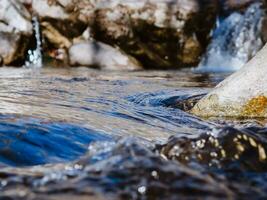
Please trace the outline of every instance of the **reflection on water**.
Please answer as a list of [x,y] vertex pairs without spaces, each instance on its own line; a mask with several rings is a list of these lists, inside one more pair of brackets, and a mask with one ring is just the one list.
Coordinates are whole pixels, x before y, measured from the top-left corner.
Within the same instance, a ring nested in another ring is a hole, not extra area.
[[[215,76],[209,76],[198,74],[191,74],[187,75],[181,72],[138,72],[130,74],[118,74],[111,72],[102,72],[89,70],[84,68],[78,69],[51,69],[47,68],[40,71],[32,71],[25,69],[1,69],[0,82],[0,112],[3,114],[13,114],[51,120],[52,121],[62,121],[79,124],[84,127],[90,128],[113,135],[132,135],[144,137],[148,139],[155,139],[160,140],[165,139],[178,131],[191,133],[197,131],[198,126],[203,126],[202,122],[177,109],[170,108],[166,108],[165,104],[170,104],[174,101],[185,99],[191,96],[206,93],[207,91],[206,87],[212,86],[221,79]],[[185,122],[191,125],[184,126]],[[179,121],[183,118],[183,122]],[[182,123],[180,127],[178,123]]]
[[106,72],[81,68],[45,68],[37,70],[1,68],[0,73],[0,190],[0,198],[21,199],[131,199],[167,199],[210,198],[227,199],[244,198],[251,194],[256,198],[264,198],[267,194],[266,175],[267,145],[265,123],[261,121],[224,119],[200,119],[186,112],[199,99],[226,76],[222,74],[196,74],[185,71],[151,71],[127,73]]
[[61,122],[47,122],[32,118],[20,118],[13,116],[4,115],[0,117],[0,159],[1,163],[14,166],[37,165],[55,162],[63,162],[72,160],[82,155],[86,152],[89,143],[96,141],[101,141],[110,140],[111,138],[101,133],[78,126]]

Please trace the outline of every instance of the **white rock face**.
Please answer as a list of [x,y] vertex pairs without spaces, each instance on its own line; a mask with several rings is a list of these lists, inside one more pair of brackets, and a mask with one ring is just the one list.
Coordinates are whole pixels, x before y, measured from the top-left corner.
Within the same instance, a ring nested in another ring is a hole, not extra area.
[[[49,4],[49,1],[45,0],[32,0],[32,7],[34,11],[35,12],[37,13],[39,17],[48,17],[58,19],[67,19],[69,16],[64,10],[61,6],[54,3],[55,4]],[[68,3],[64,1],[60,1],[63,4],[67,3],[66,4]]]
[[30,37],[32,33],[31,15],[29,13],[25,8],[21,2],[17,0],[0,0],[0,57],[2,58],[3,64],[7,65],[20,58],[23,58],[26,48],[28,40],[25,39]]
[[192,113],[201,116],[220,116],[243,117],[267,117],[267,45],[265,45],[261,51],[239,71],[227,78],[221,83],[210,93],[196,104],[194,108],[192,109]]
[[[32,32],[31,16],[25,8],[19,1],[15,0],[0,0],[0,25],[3,21],[4,23],[4,24],[9,26],[9,30],[13,29],[13,31],[22,32],[25,34],[31,34]],[[1,28],[0,31],[2,31]]]
[[98,67],[102,69],[113,70],[136,70],[141,69],[141,68],[138,62],[133,58],[129,56],[122,53],[121,51],[114,48],[101,42],[90,41],[88,42],[82,42],[72,45],[69,50],[69,54],[70,64],[73,65],[91,66]]

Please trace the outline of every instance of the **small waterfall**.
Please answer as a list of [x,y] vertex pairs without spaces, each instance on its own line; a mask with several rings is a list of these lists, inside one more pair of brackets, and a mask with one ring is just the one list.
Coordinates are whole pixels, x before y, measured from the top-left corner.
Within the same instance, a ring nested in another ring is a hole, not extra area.
[[26,67],[31,68],[41,68],[42,66],[42,45],[40,29],[40,25],[38,19],[38,17],[34,16],[32,19],[33,24],[33,28],[35,39],[35,46],[33,49],[29,49],[28,52],[28,58],[26,62],[25,63]]
[[264,14],[260,3],[255,3],[248,8],[244,14],[236,13],[238,12],[233,13],[228,17],[220,22],[217,23],[217,27],[213,34],[213,38],[211,44],[209,45],[206,53],[202,59],[197,69],[197,70],[202,71],[234,71],[240,69],[248,60],[252,58],[263,45],[261,38],[262,19]]

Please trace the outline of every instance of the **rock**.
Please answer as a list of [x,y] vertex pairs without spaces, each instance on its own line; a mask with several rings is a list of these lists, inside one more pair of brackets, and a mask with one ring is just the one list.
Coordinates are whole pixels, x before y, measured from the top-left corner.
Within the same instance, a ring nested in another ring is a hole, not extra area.
[[[118,46],[126,53],[134,57],[145,66],[149,68],[172,68],[196,65],[209,40],[210,34],[216,18],[218,6],[218,0],[170,0],[166,1],[156,0],[152,1],[148,0],[130,1],[118,0],[114,1],[98,0],[32,0],[32,9],[40,18],[45,39],[48,45],[44,49],[44,51],[58,48],[63,46],[67,49],[66,41],[74,42],[75,38],[80,37],[89,26],[91,31],[91,35],[94,39],[108,44],[114,47]],[[55,42],[55,34],[57,31],[57,35],[61,35],[61,41]]]
[[256,2],[260,2],[263,0],[224,0],[222,4],[223,4],[223,9],[226,11],[231,12],[237,10],[242,10],[246,8],[251,4]]
[[125,54],[121,51],[103,43],[99,42],[91,41],[87,41],[89,42],[82,42],[72,45],[69,50],[69,54],[70,64],[75,66],[80,65],[84,66],[97,67],[102,69],[113,70],[137,70],[142,69],[142,68],[138,62],[133,58],[132,57]]
[[265,45],[261,51],[250,61],[240,70],[227,78],[221,83],[211,92],[197,103],[191,111],[195,115],[207,117],[211,116],[248,117],[267,117],[267,75],[266,77],[267,69],[267,45]]
[[42,34],[43,44],[43,56],[50,59],[66,64],[66,60],[68,60],[66,52],[67,52],[69,47],[73,44],[73,39],[80,36],[83,33],[87,26],[86,23],[79,20],[75,11],[73,10],[69,10],[69,7],[71,7],[75,0],[32,0],[31,7],[31,11],[33,15],[37,15],[40,22]]
[[29,13],[25,8],[22,3],[17,0],[0,0],[0,56],[2,57],[4,65],[16,64],[19,60],[23,60],[25,57],[25,51],[26,53],[28,43],[32,34],[32,30],[31,17]]
[[265,15],[262,21],[262,30],[261,31],[262,35],[262,39],[264,43],[267,43],[267,15]]
[[[77,16],[77,12],[74,10],[67,10],[70,8],[67,8],[73,4],[70,3],[74,3],[74,0],[32,0],[32,13],[37,14],[41,22],[45,22],[50,24],[59,32],[64,36],[68,38],[70,38],[77,37],[83,33],[87,26],[86,22],[82,22]],[[45,29],[44,30],[48,27],[45,26],[41,28]]]
[[42,22],[41,25],[43,28],[43,29],[42,33],[44,37],[48,39],[48,41],[54,45],[55,47],[60,48],[69,48],[71,45],[72,44],[70,40],[64,36],[55,28],[49,23],[47,22]]
[[[202,1],[193,0],[187,1],[162,1],[158,0],[154,1],[141,0],[137,3],[128,1],[118,1],[112,3],[107,1],[97,8],[95,14],[94,30],[96,39],[112,45],[116,44],[121,47],[124,51],[138,59],[144,66],[152,68],[175,68],[183,66],[192,65],[198,63],[200,55],[205,47],[205,42],[200,42],[199,38],[206,39],[210,31],[216,16],[216,6],[210,6],[211,4],[216,5],[216,1],[205,1],[206,4],[201,4]],[[207,27],[203,27],[202,20],[206,18],[210,20],[206,22]],[[201,17],[205,10],[205,17]],[[202,37],[205,31],[206,36]]]
[[0,66],[4,65],[3,64],[3,59],[1,55],[0,57]]

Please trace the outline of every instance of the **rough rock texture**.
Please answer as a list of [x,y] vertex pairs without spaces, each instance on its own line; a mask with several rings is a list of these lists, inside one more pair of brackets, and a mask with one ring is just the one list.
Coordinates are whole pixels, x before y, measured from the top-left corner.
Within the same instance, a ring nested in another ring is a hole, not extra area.
[[[146,67],[157,68],[172,68],[190,65],[195,65],[198,61],[209,40],[209,34],[214,24],[218,6],[218,1],[204,0],[171,0],[165,1],[157,0],[151,1],[147,0],[131,1],[120,0],[116,1],[96,0],[32,0],[32,11],[39,16],[46,44],[44,48],[50,50],[67,49],[77,38],[81,36],[88,26],[90,27],[90,35],[95,39],[116,47],[120,47],[126,53],[134,57]],[[59,42],[57,38],[61,38]]]
[[24,59],[25,55],[25,51],[27,50],[27,46],[32,33],[31,16],[21,3],[17,0],[0,0],[0,56],[2,59],[2,63],[6,65],[13,64],[19,61]]
[[263,1],[261,0],[225,0],[221,3],[223,4],[223,9],[230,11],[243,9],[247,7],[248,6],[253,3]]
[[[214,3],[207,2],[206,5],[194,0],[186,1],[148,1],[142,0],[137,3],[133,3],[125,1],[118,1],[118,3],[113,5],[107,4],[96,10],[95,15],[94,28],[95,38],[110,44],[118,44],[124,51],[140,60],[146,67],[157,68],[173,68],[181,66],[193,65],[197,63],[207,40],[203,35],[207,35],[213,24],[215,13],[215,8]],[[206,13],[206,17],[212,19],[207,23],[202,23],[206,25],[205,29],[201,24],[200,16],[205,11],[210,10],[209,14]]]
[[72,45],[69,50],[69,54],[70,64],[73,65],[78,65],[87,66],[98,67],[102,69],[113,70],[136,70],[141,69],[140,65],[135,59],[131,57],[126,55],[120,51],[110,46],[100,42],[91,41],[89,42],[83,42]]
[[267,75],[266,77],[267,69],[267,44],[250,62],[249,62],[239,71],[235,73],[226,79],[221,83],[210,93],[205,97],[198,102],[192,110],[191,112],[197,115],[202,116],[220,116],[243,117],[267,117]]

